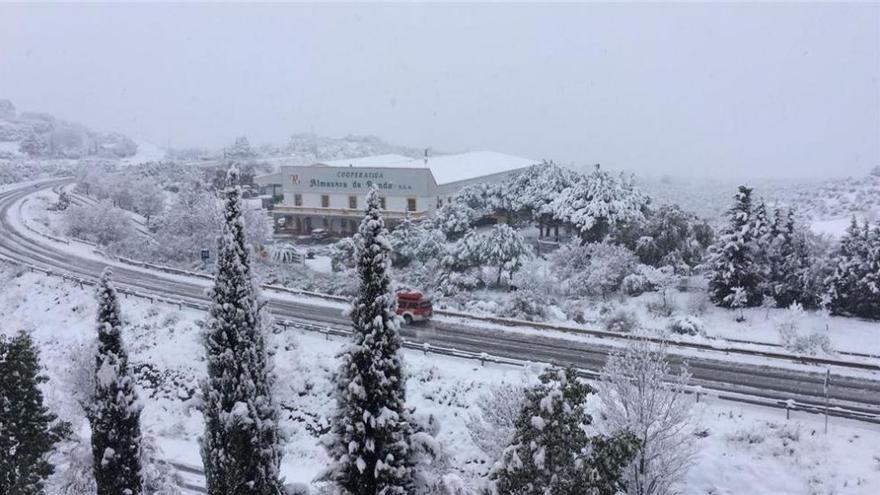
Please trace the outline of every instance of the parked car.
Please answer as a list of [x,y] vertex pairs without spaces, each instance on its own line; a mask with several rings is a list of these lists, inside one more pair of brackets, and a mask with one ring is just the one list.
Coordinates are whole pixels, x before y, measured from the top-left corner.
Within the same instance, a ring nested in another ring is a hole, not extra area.
[[310,235],[311,239],[316,240],[322,240],[328,237],[328,233],[326,229],[320,228],[316,228],[311,231]]
[[425,321],[429,319],[433,316],[433,309],[432,302],[420,292],[397,292],[398,303],[397,308],[397,314],[403,317],[406,324],[411,324],[416,321]]

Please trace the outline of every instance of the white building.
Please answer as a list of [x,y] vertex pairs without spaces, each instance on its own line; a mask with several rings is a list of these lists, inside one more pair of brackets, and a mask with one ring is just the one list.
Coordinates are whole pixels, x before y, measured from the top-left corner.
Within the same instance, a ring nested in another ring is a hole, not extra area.
[[264,187],[271,187],[283,196],[281,203],[275,206],[273,213],[278,231],[300,234],[321,228],[333,234],[347,235],[355,232],[362,217],[366,192],[374,185],[380,191],[386,222],[393,225],[408,213],[414,218],[421,218],[451,199],[456,192],[466,185],[481,182],[498,182],[513,174],[539,162],[534,160],[488,151],[481,151],[416,159],[398,155],[383,155],[320,162],[307,166],[281,166],[279,172],[255,178],[256,183]]

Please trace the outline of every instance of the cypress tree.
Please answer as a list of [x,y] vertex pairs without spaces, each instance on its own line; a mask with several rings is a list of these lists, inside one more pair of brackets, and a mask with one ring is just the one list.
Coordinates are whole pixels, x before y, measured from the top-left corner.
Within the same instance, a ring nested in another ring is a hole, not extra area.
[[134,381],[128,365],[128,357],[123,345],[121,334],[123,323],[116,290],[111,283],[112,273],[108,267],[102,272],[97,291],[98,306],[97,321],[98,347],[95,360],[94,396],[87,412],[92,432],[91,437],[94,472],[98,495],[136,495],[142,493],[141,440],[140,415],[142,407],[138,400]]
[[373,188],[367,195],[366,213],[356,237],[359,290],[352,307],[353,341],[341,357],[342,363],[335,377],[337,408],[333,422],[332,434],[327,439],[326,446],[333,463],[325,476],[344,493],[355,495],[401,495],[413,492],[415,458],[411,444],[411,435],[414,429],[405,406],[405,376],[400,352],[401,342],[395,310],[396,301],[390,290],[390,248],[387,231],[380,213],[378,192]]
[[592,423],[592,417],[584,411],[584,405],[588,395],[594,392],[592,388],[581,382],[573,368],[563,369],[550,369],[541,374],[539,384],[527,392],[524,405],[514,424],[515,430],[513,442],[504,452],[502,460],[495,466],[492,475],[497,493],[523,495],[613,495],[623,491],[623,472],[638,452],[639,442],[631,433],[621,432],[611,437],[601,436],[590,437],[584,429]]
[[23,332],[10,339],[0,333],[0,454],[0,495],[39,495],[44,493],[44,480],[55,471],[48,459],[55,443],[69,434],[69,425],[61,422],[44,405],[39,385],[48,380],[40,371],[38,351],[29,335]]
[[734,290],[740,287],[746,298],[744,302],[746,306],[758,306],[762,299],[759,288],[759,276],[755,261],[755,238],[751,196],[752,188],[740,186],[735,197],[735,204],[728,212],[729,224],[710,249],[710,255],[708,264],[710,273],[709,288],[710,298],[715,304],[730,308],[734,302]]
[[278,422],[278,410],[270,392],[273,380],[263,333],[259,300],[252,279],[242,213],[241,190],[238,184],[238,170],[234,166],[228,171],[223,196],[224,202],[222,232],[218,243],[217,268],[204,340],[206,350],[208,374],[202,385],[205,432],[201,440],[201,449],[208,493],[214,495],[277,495],[283,493],[279,470],[282,455]]

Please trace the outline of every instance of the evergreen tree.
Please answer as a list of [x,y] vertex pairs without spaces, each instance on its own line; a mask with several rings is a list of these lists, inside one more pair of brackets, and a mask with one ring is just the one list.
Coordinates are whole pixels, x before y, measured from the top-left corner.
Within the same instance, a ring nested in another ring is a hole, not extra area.
[[751,248],[760,297],[771,295],[773,282],[771,277],[772,267],[771,250],[776,232],[774,223],[770,220],[765,203],[762,199],[755,208],[751,220],[752,244]]
[[781,212],[778,216],[779,228],[773,244],[770,248],[771,258],[772,295],[778,308],[786,308],[797,302],[807,306],[815,306],[817,302],[816,298],[808,289],[808,275],[811,262],[811,256],[807,240],[803,234],[797,231],[793,211],[789,210],[783,224]]
[[861,227],[854,217],[833,258],[834,271],[826,281],[831,301],[830,306],[833,313],[870,318],[880,319],[880,226],[871,229],[867,221]]
[[112,271],[108,268],[103,271],[99,282],[97,294],[98,304],[97,323],[98,343],[95,361],[95,377],[93,398],[87,412],[92,431],[91,438],[94,472],[98,495],[136,495],[142,492],[141,443],[140,415],[142,406],[139,402],[135,388],[135,383],[128,365],[128,357],[123,345],[121,333],[123,324],[117,293],[111,282]]
[[271,394],[273,380],[263,334],[259,302],[250,269],[237,168],[232,167],[227,174],[227,185],[223,193],[224,204],[222,232],[218,244],[217,269],[205,335],[208,375],[202,386],[203,400],[202,411],[205,418],[205,433],[200,443],[208,493],[212,495],[246,494],[253,495],[275,495],[284,493],[278,472],[282,455],[278,422],[278,411]]
[[584,411],[584,402],[593,390],[579,380],[574,369],[570,368],[565,370],[549,369],[540,376],[541,383],[526,393],[525,403],[515,423],[514,441],[504,452],[502,460],[495,466],[492,475],[497,493],[505,495],[613,495],[623,490],[623,472],[638,450],[639,443],[631,433],[622,432],[610,437],[600,436],[590,437],[584,429],[592,423],[592,418]]
[[734,288],[740,288],[745,297],[745,302],[740,295],[738,300],[748,306],[758,306],[762,300],[758,285],[759,281],[758,270],[755,265],[752,211],[751,188],[741,185],[735,197],[735,204],[728,212],[729,224],[711,247],[708,265],[710,274],[709,286],[710,298],[715,304],[726,307],[732,307]]
[[337,407],[332,432],[325,443],[333,463],[325,476],[344,493],[355,495],[400,495],[412,493],[415,474],[415,462],[411,439],[414,428],[405,405],[405,375],[400,353],[401,341],[394,309],[395,299],[390,290],[390,250],[387,231],[380,213],[378,192],[373,188],[367,195],[366,212],[355,240],[358,248],[357,270],[359,278],[359,290],[352,306],[353,342],[341,357],[342,363],[335,378]]
[[40,373],[38,351],[29,335],[23,332],[10,339],[0,333],[0,453],[0,495],[36,495],[44,493],[44,480],[55,471],[48,459],[55,443],[69,434],[69,424],[57,422],[57,417],[45,407],[39,385],[48,379]]

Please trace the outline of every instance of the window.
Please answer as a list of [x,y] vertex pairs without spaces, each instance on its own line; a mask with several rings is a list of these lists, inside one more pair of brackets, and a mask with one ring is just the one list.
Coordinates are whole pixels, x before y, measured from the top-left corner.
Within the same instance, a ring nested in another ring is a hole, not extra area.
[[386,204],[386,197],[379,197],[379,201],[380,209],[384,210],[387,209]]
[[443,202],[442,198],[438,198],[437,201],[437,207],[438,209],[442,207],[443,206]]
[[349,196],[349,208],[352,209],[357,209],[357,196],[351,195],[353,196]]
[[407,198],[407,211],[414,212],[416,211],[417,206],[417,202],[416,198]]
[[451,195],[450,197],[447,197],[446,200],[447,204],[451,204],[452,199]]
[[321,195],[321,206],[325,208],[329,207],[330,206],[330,202],[329,195]]
[[294,205],[297,206],[302,206],[303,202],[302,197],[302,195],[297,193],[298,194],[294,194]]

